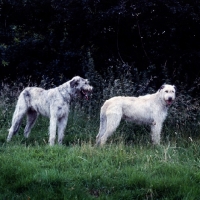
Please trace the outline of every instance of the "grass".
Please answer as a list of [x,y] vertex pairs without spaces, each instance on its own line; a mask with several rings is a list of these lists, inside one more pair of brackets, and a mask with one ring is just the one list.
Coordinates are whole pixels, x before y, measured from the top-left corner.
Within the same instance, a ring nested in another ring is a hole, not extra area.
[[48,124],[48,120],[44,118],[40,118],[33,129],[29,139],[24,139],[20,129],[20,134],[13,137],[11,143],[6,143],[5,139],[7,135],[6,129],[6,124],[1,128],[0,145],[0,199],[87,199],[125,199],[123,200],[133,199],[199,199],[200,193],[199,187],[200,179],[200,152],[199,141],[186,140],[179,138],[179,142],[164,142],[161,146],[154,147],[149,143],[147,139],[141,141],[141,138],[136,141],[128,143],[123,137],[124,132],[130,129],[129,125],[122,124],[113,138],[112,137],[104,148],[99,148],[94,145],[95,141],[94,139],[98,128],[98,121],[88,119],[80,120],[73,114],[71,114],[63,146],[56,145],[50,148],[47,143],[48,139],[47,130]]
[[40,145],[34,146],[30,145],[4,144],[0,149],[1,153],[0,158],[1,159],[0,168],[1,172],[0,177],[0,195],[1,199],[198,199],[200,194],[199,188],[200,178],[200,174],[199,170],[200,164],[199,160],[200,148],[197,148],[197,144],[191,146],[185,149],[184,148],[160,146],[161,147],[141,146],[142,145],[129,146],[122,144],[109,144],[104,148],[98,148],[90,143],[83,143],[79,145],[59,146],[50,147],[47,145]]

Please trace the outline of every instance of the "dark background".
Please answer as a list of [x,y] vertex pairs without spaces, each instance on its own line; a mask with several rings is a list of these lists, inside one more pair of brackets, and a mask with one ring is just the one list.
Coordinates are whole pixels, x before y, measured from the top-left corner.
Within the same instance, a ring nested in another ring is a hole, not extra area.
[[112,68],[113,72],[127,73],[127,70],[133,74],[148,73],[149,77],[157,88],[165,82],[167,82],[178,85],[184,85],[184,89],[191,93],[194,97],[199,95],[200,54],[200,1],[194,0],[134,0],[44,0],[0,0],[0,77],[2,81],[12,81],[24,77],[30,77],[31,81],[39,82],[43,79],[48,78],[54,80],[56,84],[60,84],[63,79],[69,79],[76,75],[87,76],[89,63],[89,59],[93,59],[92,70],[106,79],[110,77],[107,74],[108,69]]

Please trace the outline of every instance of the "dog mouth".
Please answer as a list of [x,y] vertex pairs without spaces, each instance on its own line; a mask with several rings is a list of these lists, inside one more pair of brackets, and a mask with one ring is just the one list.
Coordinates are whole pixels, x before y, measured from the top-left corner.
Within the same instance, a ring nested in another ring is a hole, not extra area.
[[165,100],[166,104],[169,106],[173,103],[173,99],[171,98],[167,99],[169,100]]
[[83,95],[85,99],[88,100],[89,96],[89,95],[91,92],[92,91],[85,90],[81,90],[82,97]]

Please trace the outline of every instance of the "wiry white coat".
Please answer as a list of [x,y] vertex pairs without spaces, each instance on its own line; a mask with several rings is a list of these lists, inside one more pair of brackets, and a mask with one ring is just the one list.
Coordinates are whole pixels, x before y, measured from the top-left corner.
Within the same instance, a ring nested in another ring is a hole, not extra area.
[[64,131],[67,124],[70,102],[71,100],[78,95],[82,95],[87,97],[87,93],[91,92],[92,88],[89,84],[88,80],[77,76],[69,81],[55,88],[47,90],[37,87],[27,87],[20,93],[16,107],[13,115],[11,128],[9,129],[9,133],[6,141],[10,141],[12,137],[18,130],[20,126],[23,117],[27,114],[27,121],[26,126],[24,130],[24,135],[26,138],[28,137],[32,127],[33,127],[37,118],[39,114],[50,118],[49,135],[49,141],[50,145],[54,145],[55,141],[56,133],[56,128],[58,133],[58,143],[62,144],[63,139],[64,135]]
[[160,135],[163,123],[166,117],[169,106],[175,98],[175,87],[170,85],[163,85],[156,93],[143,96],[135,97],[125,97],[121,96],[110,98],[112,99],[107,100],[101,108],[100,117],[100,125],[99,132],[96,138],[98,144],[102,145],[106,142],[108,137],[111,136],[119,125],[122,118],[123,119],[134,122],[138,124],[146,124],[151,126],[151,132],[152,140],[153,144],[160,144]]

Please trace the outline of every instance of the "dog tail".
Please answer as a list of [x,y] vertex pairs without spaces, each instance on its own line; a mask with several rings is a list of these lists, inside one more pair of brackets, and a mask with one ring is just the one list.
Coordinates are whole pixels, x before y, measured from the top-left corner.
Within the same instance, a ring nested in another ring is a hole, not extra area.
[[101,113],[100,116],[100,123],[99,132],[97,136],[96,137],[96,142],[98,146],[100,142],[101,140],[101,138],[104,134],[106,130],[107,124],[107,118],[105,114],[103,113]]
[[12,124],[9,130],[9,135],[8,133],[7,141],[10,141],[13,135],[16,134],[20,127],[21,122],[23,117],[26,113],[28,108],[27,106],[27,102],[25,102],[29,99],[26,99],[27,93],[27,92],[25,89],[19,96],[16,106],[12,119]]
[[24,102],[27,106],[29,108],[31,104],[30,102],[31,100],[31,94],[30,93],[26,88],[23,92],[23,98]]

